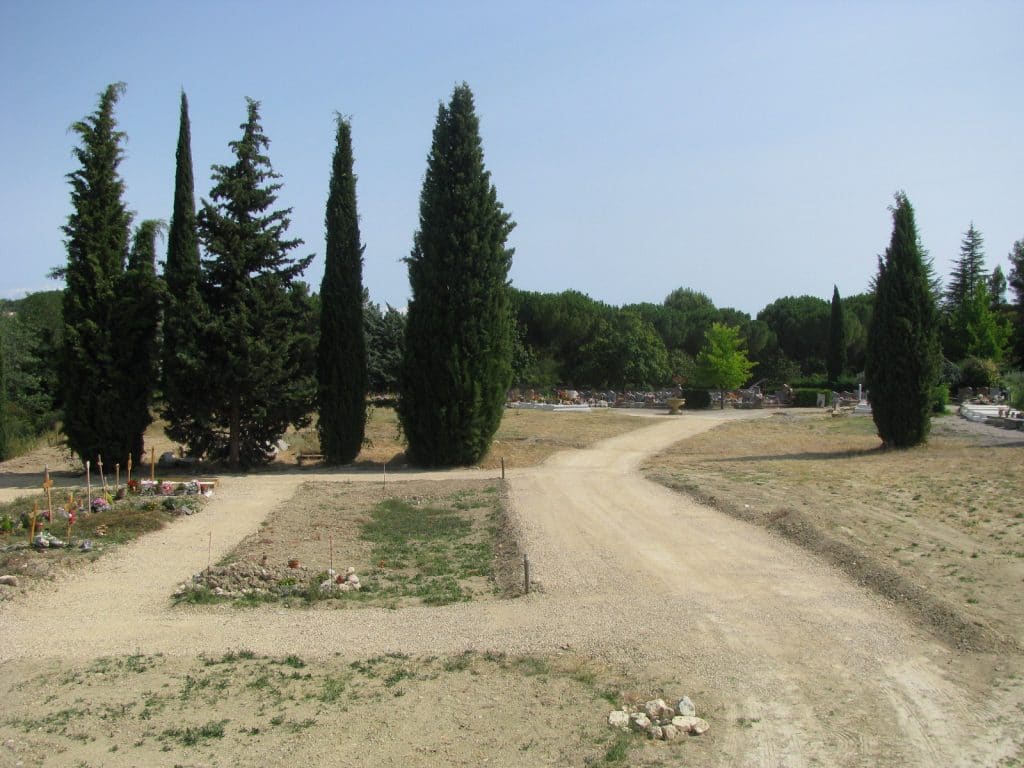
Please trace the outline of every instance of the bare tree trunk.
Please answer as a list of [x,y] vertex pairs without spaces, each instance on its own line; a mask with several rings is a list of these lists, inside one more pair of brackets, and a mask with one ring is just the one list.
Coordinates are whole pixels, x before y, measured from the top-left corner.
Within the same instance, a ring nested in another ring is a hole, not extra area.
[[229,462],[232,467],[237,469],[240,465],[240,408],[237,398],[232,400],[229,428]]

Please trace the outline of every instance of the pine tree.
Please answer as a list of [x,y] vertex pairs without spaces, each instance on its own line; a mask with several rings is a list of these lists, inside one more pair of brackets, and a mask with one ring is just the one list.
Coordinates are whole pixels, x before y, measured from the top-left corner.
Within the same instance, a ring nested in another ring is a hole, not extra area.
[[326,235],[325,270],[320,293],[321,306],[319,344],[317,358],[320,448],[328,464],[343,464],[353,461],[359,453],[364,439],[366,416],[367,360],[363,316],[362,256],[364,248],[360,241],[350,122],[338,115],[336,141],[325,219]]
[[834,286],[834,291],[832,299],[829,329],[829,344],[826,364],[829,383],[834,386],[839,380],[843,373],[846,366],[847,348],[847,335],[842,304],[837,286]]
[[960,256],[955,265],[945,292],[944,310],[951,312],[967,300],[980,279],[987,279],[987,273],[985,269],[985,256],[983,246],[983,237],[971,222],[968,231],[964,234],[961,245]]
[[411,254],[407,259],[411,291],[407,320],[399,413],[411,460],[425,466],[473,464],[483,458],[500,423],[511,375],[513,327],[507,278],[513,252],[505,244],[514,223],[499,201],[486,169],[471,89],[464,83],[455,88],[450,103],[439,108],[420,201],[420,219]]
[[928,272],[918,237],[912,206],[904,193],[897,193],[893,215],[893,230],[890,244],[883,259],[879,258],[879,269],[875,284],[875,304],[868,333],[865,372],[874,421],[884,446],[899,448],[914,446],[926,440],[929,432],[933,389],[938,380],[939,352],[937,336],[937,312],[934,296],[929,285]]
[[120,358],[114,328],[120,296],[118,292],[128,252],[131,217],[123,202],[124,184],[117,170],[123,155],[121,145],[124,134],[117,130],[113,110],[125,87],[123,83],[115,83],[103,90],[96,112],[71,125],[82,145],[72,151],[81,167],[68,175],[73,210],[64,229],[68,263],[64,271],[66,286],[63,296],[64,331],[60,355],[60,394],[64,412],[63,427],[69,448],[84,461],[96,462],[100,454],[115,462],[126,440],[118,389]]
[[259,103],[250,99],[241,138],[230,143],[236,161],[231,165],[214,165],[211,201],[203,201],[197,226],[204,249],[202,294],[209,315],[200,346],[206,392],[195,419],[197,438],[192,451],[201,450],[212,458],[225,459],[233,466],[248,466],[268,460],[274,444],[291,424],[305,426],[315,399],[315,353],[311,303],[307,286],[297,280],[313,257],[292,260],[288,254],[303,241],[284,237],[290,222],[290,209],[272,210],[281,186],[265,152],[270,143],[260,126]]
[[198,405],[206,398],[205,377],[201,368],[201,335],[206,323],[206,311],[200,294],[201,268],[196,216],[189,113],[186,93],[181,93],[179,132],[176,154],[175,189],[164,274],[167,291],[163,328],[162,379],[163,406],[162,414],[167,423],[167,433],[171,438],[203,453],[202,438],[206,427],[197,419],[204,409]]
[[121,418],[125,426],[123,442],[118,452],[112,458],[123,462],[130,453],[135,464],[140,464],[144,455],[144,433],[152,421],[150,409],[154,386],[158,372],[160,311],[163,301],[163,287],[155,272],[156,254],[155,236],[163,229],[163,223],[155,220],[145,220],[136,229],[133,247],[121,283],[119,308],[115,320],[115,339],[120,360],[118,368]]

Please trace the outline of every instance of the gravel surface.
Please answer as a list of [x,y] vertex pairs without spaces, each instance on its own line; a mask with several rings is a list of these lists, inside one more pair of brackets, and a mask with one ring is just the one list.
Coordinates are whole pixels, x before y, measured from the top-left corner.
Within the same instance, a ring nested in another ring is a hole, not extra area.
[[[637,468],[644,457],[730,418],[764,418],[765,412],[725,411],[651,420],[651,425],[584,450],[559,453],[540,467],[510,472],[510,497],[538,587],[531,595],[513,600],[430,608],[291,611],[274,605],[244,611],[226,606],[172,606],[169,597],[175,586],[230,550],[276,506],[288,500],[310,473],[224,477],[208,509],[103,557],[90,572],[0,606],[0,662],[61,656],[69,660],[136,652],[188,657],[245,647],[261,654],[326,658],[338,652],[351,659],[380,653],[445,654],[463,651],[549,652],[566,647],[642,674],[687,681],[687,691],[707,691],[725,706],[724,719],[764,722],[755,732],[736,728],[720,741],[721,765],[995,765],[1020,718],[1004,718],[1020,688],[984,697],[971,691],[969,674],[960,658],[932,639],[879,598],[856,587],[837,572],[782,539],[693,502],[641,478]],[[388,481],[498,477],[492,470],[389,473]],[[316,472],[317,481],[382,481],[375,472]]]

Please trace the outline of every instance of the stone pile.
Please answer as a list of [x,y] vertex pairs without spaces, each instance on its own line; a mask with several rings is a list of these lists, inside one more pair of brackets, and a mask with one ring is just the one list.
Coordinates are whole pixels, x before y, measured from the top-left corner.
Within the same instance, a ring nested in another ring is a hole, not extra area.
[[[305,589],[317,573],[304,567],[272,566],[264,562],[236,561],[228,564],[211,566],[194,575],[190,581],[179,584],[174,596],[179,596],[198,588],[207,588],[216,596],[234,598],[253,595],[262,596],[283,596]],[[349,567],[342,575],[331,569],[326,570],[327,578],[319,583],[320,590],[327,593],[356,591],[361,589],[360,580],[353,567]]]
[[320,585],[320,589],[325,592],[338,592],[359,591],[361,588],[360,580],[353,567],[349,566],[346,570],[346,574],[338,574],[332,569],[328,569],[327,573],[327,577]]
[[709,724],[703,719],[696,716],[696,708],[688,696],[682,696],[673,707],[660,698],[648,701],[642,709],[626,706],[609,714],[608,721],[609,726],[625,731],[643,732],[653,740],[673,740],[683,734],[701,735],[709,729]]

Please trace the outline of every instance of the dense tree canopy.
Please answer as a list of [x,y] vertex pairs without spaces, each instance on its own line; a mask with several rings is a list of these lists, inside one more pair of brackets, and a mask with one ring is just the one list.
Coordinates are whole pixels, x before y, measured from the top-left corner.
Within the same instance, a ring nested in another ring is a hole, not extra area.
[[789,359],[798,362],[804,375],[817,375],[825,372],[825,363],[828,353],[830,318],[831,312],[829,303],[820,298],[805,295],[797,297],[786,297],[775,300],[758,313],[757,319],[765,323],[775,335],[778,349]]
[[507,278],[513,252],[505,243],[514,224],[499,201],[485,164],[472,93],[466,83],[455,88],[450,103],[439,108],[420,200],[420,220],[408,262],[411,291],[407,320],[399,413],[411,460],[422,465],[457,465],[477,463],[485,454],[498,427],[512,374],[513,324]]

